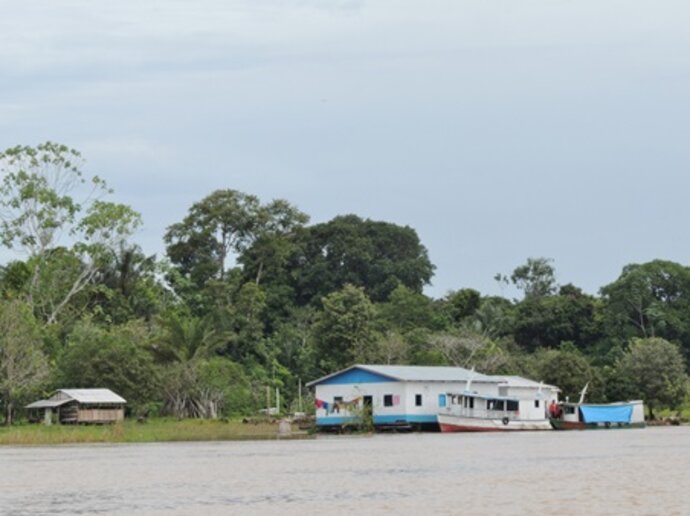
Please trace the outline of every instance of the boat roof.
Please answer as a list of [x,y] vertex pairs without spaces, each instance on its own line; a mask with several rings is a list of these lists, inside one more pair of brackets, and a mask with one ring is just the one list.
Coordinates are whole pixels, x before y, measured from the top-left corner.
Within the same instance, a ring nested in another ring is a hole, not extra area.
[[566,402],[568,401],[561,402],[561,405],[566,406],[586,406],[599,407],[618,406],[636,404],[642,404],[645,402],[642,400],[632,400],[630,401],[623,401],[607,403],[590,403],[582,402],[584,403],[574,402]]
[[473,382],[500,383],[502,379],[475,372],[475,371],[459,367],[435,366],[409,366],[387,365],[372,365],[356,364],[348,368],[330,374],[308,383],[307,388],[316,385],[354,370],[360,370],[396,381],[423,382],[465,382],[471,379]]
[[529,379],[520,376],[510,375],[500,376],[510,387],[514,387],[521,388],[519,387],[532,388],[538,388],[540,387],[556,391],[560,391],[560,389],[554,385],[546,384]]

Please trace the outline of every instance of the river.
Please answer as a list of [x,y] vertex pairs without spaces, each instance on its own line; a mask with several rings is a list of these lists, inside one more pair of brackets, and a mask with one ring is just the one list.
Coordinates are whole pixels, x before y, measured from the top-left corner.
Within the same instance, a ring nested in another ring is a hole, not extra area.
[[201,514],[206,516],[218,514],[536,514],[690,514],[690,426],[634,430],[567,432],[530,432],[510,434],[413,434],[361,436],[321,436],[315,440],[121,445],[87,445],[40,447],[0,447],[0,513],[9,515],[48,514]]

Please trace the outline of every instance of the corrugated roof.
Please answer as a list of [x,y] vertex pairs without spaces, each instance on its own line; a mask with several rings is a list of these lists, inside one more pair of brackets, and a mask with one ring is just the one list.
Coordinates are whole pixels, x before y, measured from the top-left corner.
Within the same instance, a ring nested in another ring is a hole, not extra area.
[[74,400],[68,399],[62,400],[41,400],[31,403],[24,408],[32,409],[49,408],[54,408],[73,401]]
[[366,365],[358,364],[308,383],[307,387],[318,384],[325,380],[341,374],[352,369],[359,369],[367,371],[400,381],[452,382],[463,382],[469,379],[475,382],[481,382],[498,383],[502,381],[501,379],[485,375],[460,367],[432,366],[408,366],[386,365]]
[[555,386],[541,383],[533,380],[518,376],[509,376],[494,377],[503,380],[508,384],[509,387],[520,387],[537,388],[540,386],[554,390],[560,390]]
[[81,403],[126,403],[126,400],[109,389],[60,389],[56,392],[61,392],[73,399]]

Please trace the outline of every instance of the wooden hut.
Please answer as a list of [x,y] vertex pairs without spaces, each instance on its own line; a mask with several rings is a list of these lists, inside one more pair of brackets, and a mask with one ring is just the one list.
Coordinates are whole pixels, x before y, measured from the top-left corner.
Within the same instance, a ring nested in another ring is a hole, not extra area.
[[54,392],[48,399],[37,401],[26,406],[29,411],[29,419],[36,422],[42,420],[47,424],[51,424],[54,417],[60,424],[105,424],[123,420],[126,400],[108,389],[61,389]]

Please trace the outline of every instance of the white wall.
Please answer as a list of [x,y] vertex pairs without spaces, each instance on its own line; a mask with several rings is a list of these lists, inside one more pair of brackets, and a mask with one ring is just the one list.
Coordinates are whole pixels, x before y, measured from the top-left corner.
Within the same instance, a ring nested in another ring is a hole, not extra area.
[[[328,385],[316,385],[315,390],[315,397],[332,405],[335,397],[342,397],[344,402],[365,396],[372,396],[373,416],[409,415],[414,416],[435,416],[439,411],[439,395],[451,392],[463,392],[466,388],[466,382],[388,382],[384,383],[373,383]],[[482,394],[497,394],[497,383],[472,382],[471,389]],[[323,409],[317,409],[316,417],[326,423],[328,418],[332,419],[350,416],[349,412],[342,410],[338,413],[328,413]],[[400,396],[400,401],[398,405],[384,407],[384,395]],[[422,394],[422,406],[416,407],[415,402],[415,394]]]

